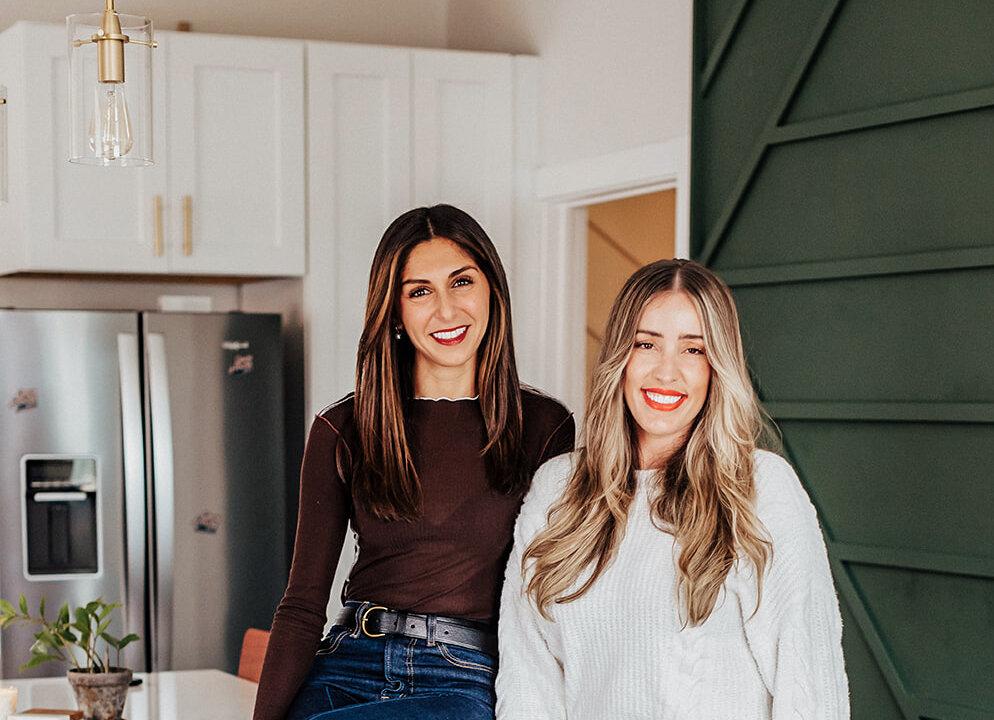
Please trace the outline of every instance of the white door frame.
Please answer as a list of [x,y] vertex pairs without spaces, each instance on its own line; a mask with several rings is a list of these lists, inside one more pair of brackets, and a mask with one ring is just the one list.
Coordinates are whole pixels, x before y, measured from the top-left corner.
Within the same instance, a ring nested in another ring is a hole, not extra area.
[[557,166],[540,168],[535,175],[535,194],[541,208],[541,251],[532,256],[537,265],[529,284],[539,286],[529,294],[533,307],[528,307],[522,335],[527,343],[522,354],[522,376],[560,399],[582,420],[585,391],[586,357],[586,206],[668,189],[677,189],[676,228],[676,256],[689,258],[689,136],[681,136],[671,140]]

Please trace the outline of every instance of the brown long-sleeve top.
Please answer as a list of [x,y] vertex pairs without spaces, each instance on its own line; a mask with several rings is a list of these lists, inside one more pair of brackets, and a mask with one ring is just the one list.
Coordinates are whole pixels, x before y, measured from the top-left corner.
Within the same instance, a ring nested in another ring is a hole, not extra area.
[[[513,526],[524,495],[506,495],[491,490],[480,453],[486,442],[486,429],[478,400],[414,400],[407,418],[412,453],[422,486],[422,516],[415,522],[379,520],[354,503],[349,481],[338,474],[335,459],[338,443],[345,442],[353,458],[360,452],[351,395],[320,412],[311,426],[302,464],[298,524],[288,587],[275,615],[252,720],[279,720],[283,718],[309,670],[325,624],[330,589],[349,522],[357,536],[358,556],[343,593],[343,599],[370,600],[389,608],[489,621],[496,620],[503,575],[512,540]],[[575,428],[571,414],[558,402],[533,391],[522,388],[523,447],[531,474],[547,459],[573,449]]]

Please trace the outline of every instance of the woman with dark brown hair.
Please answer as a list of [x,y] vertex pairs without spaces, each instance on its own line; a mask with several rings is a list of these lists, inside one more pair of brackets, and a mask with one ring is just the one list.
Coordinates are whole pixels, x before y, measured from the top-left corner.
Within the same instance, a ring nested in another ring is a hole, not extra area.
[[[293,562],[286,594],[276,611],[253,720],[329,720],[402,718],[488,720],[494,718],[495,626],[503,571],[510,549],[515,518],[534,471],[543,461],[573,448],[573,417],[560,403],[519,385],[514,359],[509,293],[504,270],[492,242],[472,217],[457,208],[441,205],[408,211],[390,225],[377,248],[370,275],[364,330],[358,347],[356,391],[318,414],[309,433],[301,475],[300,507]],[[357,537],[358,554],[343,593],[344,608],[321,640],[332,579],[349,522]]]

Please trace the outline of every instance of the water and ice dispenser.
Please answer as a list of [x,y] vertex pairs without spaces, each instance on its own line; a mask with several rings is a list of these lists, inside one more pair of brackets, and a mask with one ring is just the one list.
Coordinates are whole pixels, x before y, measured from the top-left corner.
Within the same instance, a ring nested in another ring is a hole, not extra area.
[[98,536],[98,476],[96,459],[92,457],[50,456],[23,456],[21,465],[22,473],[24,533],[26,569],[27,576],[41,579],[50,576],[97,574],[99,569]]

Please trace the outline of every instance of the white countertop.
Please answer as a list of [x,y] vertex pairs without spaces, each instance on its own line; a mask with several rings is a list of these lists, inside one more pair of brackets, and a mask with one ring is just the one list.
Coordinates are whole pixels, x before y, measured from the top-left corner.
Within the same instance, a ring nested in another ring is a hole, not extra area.
[[[124,713],[125,720],[246,720],[251,717],[257,688],[257,684],[217,670],[192,670],[135,675],[143,680],[142,684],[129,690],[129,696]],[[76,709],[75,697],[65,676],[60,678],[16,679],[0,679],[0,687],[12,686],[18,688],[18,711],[39,707]]]

